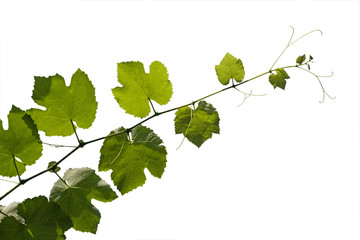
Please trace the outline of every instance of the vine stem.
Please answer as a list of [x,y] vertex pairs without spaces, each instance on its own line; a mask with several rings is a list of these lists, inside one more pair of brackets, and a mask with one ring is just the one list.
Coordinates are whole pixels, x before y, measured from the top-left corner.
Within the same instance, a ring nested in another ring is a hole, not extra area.
[[[150,99],[149,100],[154,113],[153,115],[141,121],[129,128],[122,131],[107,135],[102,137],[96,138],[86,142],[81,141],[77,134],[76,129],[72,120],[71,121],[72,126],[75,134],[78,141],[79,145],[73,149],[55,164],[57,166],[80,148],[84,147],[85,145],[106,139],[120,134],[129,133],[133,129],[138,126],[160,115],[174,111],[186,106],[193,105],[198,102],[233,88],[236,89],[236,87],[268,74],[271,74],[273,68],[283,54],[287,49],[290,46],[299,40],[313,32],[318,31],[322,34],[322,32],[317,29],[309,32],[303,35],[291,43],[294,33],[294,28],[290,26],[292,29],[292,34],[289,41],[287,45],[276,60],[271,67],[269,71],[265,72],[247,80],[235,84],[232,81],[232,85],[210,94],[184,105],[166,110],[161,112],[156,112],[152,103]],[[17,189],[17,188],[31,180],[43,174],[52,170],[53,166],[38,173],[26,179],[21,179],[16,164],[14,156],[13,158],[16,170],[17,171],[20,183],[19,183],[2,196],[0,197],[0,201]],[[285,68],[291,68],[295,67],[301,69],[310,73],[316,77],[319,81],[323,91],[324,96],[327,95],[332,99],[325,91],[320,81],[319,76],[307,70],[300,67],[301,66],[306,65],[305,64],[295,65],[282,67]],[[56,175],[68,186],[69,186],[59,175],[55,172]]]
[[[71,151],[58,161],[54,164],[57,166],[80,148],[84,147],[85,145],[106,139],[111,137],[129,132],[136,127],[148,121],[157,116],[174,111],[180,108],[195,104],[196,103],[210,97],[225,91],[236,87],[251,81],[265,75],[271,73],[268,71],[249,79],[222,89],[191,102],[183,105],[160,112],[155,113],[151,116],[143,120],[129,128],[122,131],[111,134],[91,140],[86,142],[82,142],[78,137],[76,133],[75,127],[71,121],[74,131],[79,142],[79,146],[78,146],[71,150]],[[47,172],[51,171],[53,166],[49,168],[37,173],[30,177],[26,179],[22,179],[20,184],[19,183],[2,196],[0,197],[0,201],[17,189],[17,188],[31,180],[40,176]]]

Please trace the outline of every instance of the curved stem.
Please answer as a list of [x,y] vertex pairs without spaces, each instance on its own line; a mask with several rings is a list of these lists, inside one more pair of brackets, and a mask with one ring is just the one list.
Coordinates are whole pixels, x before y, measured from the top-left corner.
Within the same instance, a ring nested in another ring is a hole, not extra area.
[[337,97],[332,97],[328,94],[323,86],[322,81],[321,83],[320,77],[326,78],[328,77],[332,77],[334,74],[332,71],[331,75],[327,76],[321,76],[314,73],[307,69],[306,69],[299,67],[298,68],[311,74],[316,77],[322,89],[323,93],[323,97],[321,101],[318,102],[323,103],[325,100],[325,95],[329,97],[329,98],[333,100]]
[[292,42],[291,41],[293,37],[295,31],[293,27],[292,26],[288,26],[292,29],[292,33],[288,43],[284,49],[276,60],[271,67],[270,70],[270,72],[281,57],[286,50],[292,45],[296,42],[308,35],[314,32],[318,32],[317,31],[321,33],[322,36],[322,31],[318,29],[313,30],[303,35],[297,39]]

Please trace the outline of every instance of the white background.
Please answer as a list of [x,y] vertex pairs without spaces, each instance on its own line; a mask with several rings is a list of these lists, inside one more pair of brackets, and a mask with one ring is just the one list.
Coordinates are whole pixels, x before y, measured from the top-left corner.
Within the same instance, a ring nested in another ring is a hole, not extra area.
[[[97,235],[79,233],[72,230],[67,232],[68,239],[113,239],[360,239],[359,182],[360,137],[359,100],[359,1],[157,1],[60,1],[2,1],[0,7],[0,117],[7,128],[6,117],[13,104],[23,109],[36,107],[31,98],[34,76],[47,76],[59,73],[69,82],[72,74],[79,68],[87,73],[95,86],[99,106],[96,119],[91,129],[78,131],[80,136],[85,141],[102,136],[120,126],[130,127],[140,120],[124,114],[113,98],[111,88],[118,86],[116,75],[116,63],[131,60],[143,62],[147,72],[149,63],[157,59],[167,66],[174,90],[171,102],[166,106],[154,106],[160,111],[184,104],[222,88],[216,77],[214,67],[227,52],[243,60],[247,79],[267,71],[286,45],[291,34],[290,24],[295,28],[295,38],[313,29],[321,29],[324,34],[314,33],[293,45],[278,62],[277,67],[294,64],[297,56],[305,53],[314,56],[313,71],[321,75],[335,73],[334,77],[323,79],[324,87],[335,100],[327,98],[321,105],[322,91],[316,78],[302,71],[290,70],[286,91],[279,89],[274,90],[265,76],[241,87],[243,91],[268,95],[261,97],[249,97],[241,107],[243,95],[233,89],[206,100],[216,107],[220,115],[221,134],[214,136],[199,149],[186,141],[180,149],[176,150],[182,139],[180,135],[175,136],[173,124],[174,112],[146,122],[164,141],[168,152],[166,171],[161,179],[156,179],[147,173],[148,183],[111,203],[92,202],[100,209],[102,216]],[[1,205],[42,194],[48,196],[53,183],[58,179],[49,173],[30,182],[7,197]],[[70,167],[97,167],[101,143],[95,143],[73,155],[62,164],[61,174]],[[46,147],[42,157],[34,167],[29,167],[25,177],[45,168],[49,161],[57,160],[70,150]],[[63,144],[76,144],[75,136],[44,139],[49,142]],[[14,185],[0,180],[0,195]],[[109,173],[98,173],[111,184]]]

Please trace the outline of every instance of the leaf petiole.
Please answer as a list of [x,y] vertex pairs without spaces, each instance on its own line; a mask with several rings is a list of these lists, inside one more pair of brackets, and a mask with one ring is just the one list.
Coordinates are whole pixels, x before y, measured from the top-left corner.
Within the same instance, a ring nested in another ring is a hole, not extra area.
[[59,179],[69,188],[70,188],[72,187],[68,185],[64,179],[59,176],[57,172],[54,171],[54,172]]
[[16,163],[15,157],[16,156],[12,155],[13,161],[17,174],[19,181],[19,182],[21,185],[23,181],[22,180],[19,173]]

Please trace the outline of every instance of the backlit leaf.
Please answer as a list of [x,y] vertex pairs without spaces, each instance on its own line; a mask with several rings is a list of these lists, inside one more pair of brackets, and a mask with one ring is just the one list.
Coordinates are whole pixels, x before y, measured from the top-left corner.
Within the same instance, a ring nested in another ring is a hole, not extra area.
[[31,199],[27,199],[22,203],[15,203],[10,206],[3,209],[3,212],[9,216],[7,216],[2,218],[0,224],[0,239],[9,240],[56,240],[65,239],[64,233],[72,227],[72,223],[68,216],[64,213],[56,203],[48,202],[47,198],[43,196],[39,196]]
[[277,68],[279,69],[275,69],[276,74],[272,73],[269,77],[269,82],[273,85],[274,89],[277,87],[278,87],[284,90],[286,85],[286,79],[287,79],[291,78],[289,76],[283,68]]
[[67,184],[60,180],[55,183],[51,191],[49,199],[57,203],[64,212],[69,216],[73,223],[73,228],[76,230],[86,232],[96,233],[98,224],[99,224],[101,215],[98,209],[92,205],[91,200],[94,199],[104,202],[110,202],[117,198],[116,194],[107,183],[94,173],[96,172],[89,168],[80,168],[76,169],[70,169],[65,172],[63,179]]
[[175,123],[175,134],[183,134],[187,139],[198,147],[200,147],[207,139],[211,138],[213,133],[220,134],[219,121],[220,121],[218,113],[214,107],[210,104],[204,101],[200,101],[196,109],[194,111],[189,107],[185,107],[181,108],[176,112]]
[[222,60],[219,65],[216,65],[215,68],[218,79],[223,85],[227,85],[229,83],[230,79],[233,79],[237,81],[237,82],[241,82],[244,78],[245,74],[244,68],[241,60],[236,58],[230,54],[228,53],[227,53]]
[[15,162],[20,175],[25,172],[25,165],[32,165],[42,156],[42,146],[40,142],[36,127],[29,115],[20,109],[14,106],[13,105],[8,117],[8,129],[4,130],[0,119],[0,175],[10,177],[16,176],[17,172],[14,163],[14,159],[15,157]]
[[[99,171],[105,171],[112,170],[111,178],[121,193],[124,194],[144,184],[146,180],[144,169],[147,168],[152,175],[156,177],[161,178],[166,165],[166,155],[167,153],[165,147],[162,145],[163,141],[149,128],[139,125],[130,132],[132,139],[129,139],[126,133],[117,135],[106,139],[100,151],[101,154],[99,166]],[[124,128],[120,128],[111,133],[121,132],[124,131]]]
[[71,121],[75,122],[78,127],[86,129],[90,127],[94,121],[97,108],[97,103],[95,97],[95,90],[87,75],[79,69],[72,76],[70,85],[66,86],[64,78],[58,74],[48,77],[35,77],[35,83],[32,98],[38,104],[46,108],[46,110],[36,109],[29,110],[30,115],[34,120],[39,130],[44,131],[47,136],[68,136],[74,133],[73,127]]
[[141,62],[126,62],[118,63],[118,80],[122,87],[117,87],[112,90],[114,96],[121,108],[123,108],[128,113],[141,118],[148,116],[150,112],[149,99],[156,101],[158,104],[163,105],[168,103],[172,95],[172,85],[168,78],[169,78],[166,67],[160,62],[155,61],[150,64],[150,73],[145,73],[144,67]]

